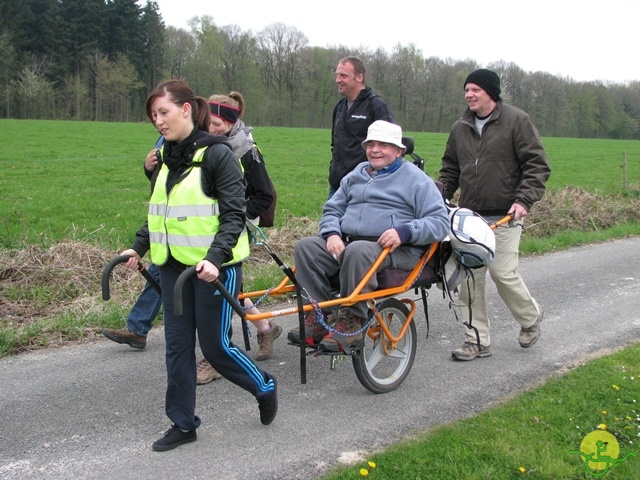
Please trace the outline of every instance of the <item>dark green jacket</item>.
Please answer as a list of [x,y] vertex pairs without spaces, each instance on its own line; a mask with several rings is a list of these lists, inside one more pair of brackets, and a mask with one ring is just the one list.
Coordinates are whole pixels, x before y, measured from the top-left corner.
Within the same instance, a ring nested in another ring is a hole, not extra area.
[[513,203],[517,203],[529,210],[534,203],[542,198],[545,190],[545,184],[550,175],[550,165],[539,134],[528,114],[512,106],[504,104],[499,101],[489,120],[485,125],[480,136],[475,129],[475,114],[468,109],[452,127],[442,161],[439,179],[444,185],[444,194],[446,199],[451,199],[455,192],[460,189],[459,206],[469,208],[484,216],[507,214]]

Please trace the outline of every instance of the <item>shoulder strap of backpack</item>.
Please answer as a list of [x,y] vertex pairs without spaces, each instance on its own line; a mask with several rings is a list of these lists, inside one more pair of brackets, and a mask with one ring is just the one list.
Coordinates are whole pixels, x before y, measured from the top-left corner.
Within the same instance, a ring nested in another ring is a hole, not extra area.
[[231,149],[231,147],[227,140],[227,137],[223,136],[208,136],[197,140],[194,145],[194,150],[204,147],[206,147],[217,144],[223,144]]
[[375,115],[374,100],[377,96],[376,94],[372,93],[370,97],[369,105],[370,111],[370,119],[373,120]]

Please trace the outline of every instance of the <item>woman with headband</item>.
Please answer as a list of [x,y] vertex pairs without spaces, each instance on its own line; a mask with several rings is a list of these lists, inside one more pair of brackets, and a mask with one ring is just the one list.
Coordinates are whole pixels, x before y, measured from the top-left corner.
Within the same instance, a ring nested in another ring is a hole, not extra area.
[[[245,125],[241,118],[244,114],[245,104],[243,96],[237,92],[232,92],[227,95],[215,94],[209,98],[209,106],[211,115],[209,131],[212,135],[225,136],[235,155],[240,161],[244,170],[246,207],[246,217],[257,224],[261,213],[268,209],[274,201],[270,179],[266,169],[262,153],[256,145],[251,134],[252,128]],[[268,320],[264,319],[253,322],[257,330],[258,353],[254,356],[255,360],[265,360],[272,354],[273,341],[281,335],[283,327]],[[198,384],[205,384],[222,377],[203,357],[197,364]],[[259,310],[253,305],[250,299],[245,299],[245,307],[248,314],[260,314]]]

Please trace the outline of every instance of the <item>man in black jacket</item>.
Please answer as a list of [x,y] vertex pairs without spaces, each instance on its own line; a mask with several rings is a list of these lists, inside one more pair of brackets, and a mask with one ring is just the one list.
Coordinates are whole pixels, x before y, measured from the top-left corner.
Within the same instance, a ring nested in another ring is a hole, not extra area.
[[366,137],[369,126],[376,120],[383,120],[395,124],[394,118],[384,100],[373,93],[370,88],[365,86],[366,67],[361,59],[350,55],[340,60],[336,69],[336,81],[339,93],[344,97],[335,106],[333,110],[332,135],[332,157],[329,170],[329,199],[338,188],[343,177],[354,169],[356,165],[367,160],[364,150],[361,145]]

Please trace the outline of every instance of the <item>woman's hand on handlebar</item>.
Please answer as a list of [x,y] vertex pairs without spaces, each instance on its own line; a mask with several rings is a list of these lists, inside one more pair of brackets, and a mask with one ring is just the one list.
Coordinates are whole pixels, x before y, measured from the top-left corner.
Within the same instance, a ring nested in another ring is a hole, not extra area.
[[133,270],[137,270],[138,261],[139,262],[141,257],[140,256],[135,250],[131,249],[127,249],[121,253],[122,256],[126,255],[131,257],[124,265],[128,268]]
[[217,279],[219,275],[219,271],[217,267],[213,264],[207,260],[203,260],[197,264],[196,269],[196,273],[198,278],[209,283],[213,282]]

